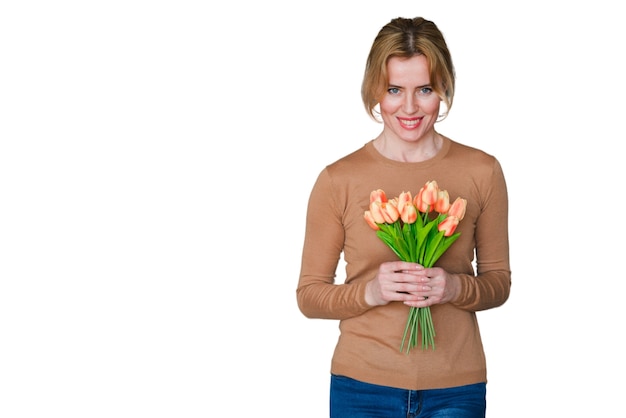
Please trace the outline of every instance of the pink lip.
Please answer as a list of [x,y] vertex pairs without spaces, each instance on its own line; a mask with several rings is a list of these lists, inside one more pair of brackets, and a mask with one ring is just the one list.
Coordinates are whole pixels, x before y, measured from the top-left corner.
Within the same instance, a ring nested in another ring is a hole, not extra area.
[[[413,130],[418,128],[421,124],[421,122],[423,118],[402,118],[398,117],[397,119],[399,122],[402,128],[409,130]],[[414,122],[414,125],[413,123],[409,124],[406,123],[408,122]]]

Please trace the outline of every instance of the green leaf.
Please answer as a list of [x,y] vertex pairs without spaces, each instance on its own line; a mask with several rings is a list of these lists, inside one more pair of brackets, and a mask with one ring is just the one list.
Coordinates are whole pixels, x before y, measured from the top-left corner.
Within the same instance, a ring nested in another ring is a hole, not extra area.
[[456,233],[448,237],[444,237],[443,241],[440,244],[433,255],[432,264],[433,266],[436,262],[445,252],[456,240],[460,235],[460,233]]
[[435,261],[434,258],[440,243],[444,235],[444,231],[439,231],[431,237],[428,242],[424,262],[424,267],[432,267]]
[[403,224],[403,236],[406,243],[407,244],[408,260],[414,262],[417,260],[417,244],[413,238],[415,235],[415,229],[414,224]]
[[404,256],[401,258],[404,262],[410,260],[410,255],[409,242],[405,238],[402,227],[399,221],[394,224],[395,228],[395,248]]
[[428,236],[430,231],[434,225],[434,220],[418,228],[415,237],[416,244],[417,246],[416,251],[417,257],[416,262],[423,264],[425,258],[426,248],[428,241]]

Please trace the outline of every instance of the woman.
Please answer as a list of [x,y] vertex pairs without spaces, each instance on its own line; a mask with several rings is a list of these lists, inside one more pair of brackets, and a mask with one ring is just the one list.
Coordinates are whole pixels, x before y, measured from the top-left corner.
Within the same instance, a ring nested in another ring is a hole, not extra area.
[[[368,57],[362,87],[362,99],[369,114],[375,121],[380,114],[383,128],[379,135],[354,152],[325,167],[314,184],[309,200],[300,277],[297,289],[297,299],[300,310],[307,317],[340,320],[340,334],[331,363],[330,417],[484,417],[486,409],[486,362],[475,312],[500,306],[508,299],[511,283],[508,237],[508,196],[503,172],[497,159],[482,151],[454,141],[435,130],[436,122],[447,116],[453,102],[455,83],[454,67],[444,37],[433,22],[419,18],[395,18],[381,29],[374,41]],[[391,197],[406,191],[417,192],[423,185],[433,180],[453,198],[460,197],[467,200],[466,211],[456,230],[461,235],[431,269],[400,260],[363,219],[370,205],[370,192],[381,189]],[[401,350],[400,346],[410,307],[430,307],[436,335],[434,348]],[[342,252],[346,265],[344,283],[335,283],[335,274]]]

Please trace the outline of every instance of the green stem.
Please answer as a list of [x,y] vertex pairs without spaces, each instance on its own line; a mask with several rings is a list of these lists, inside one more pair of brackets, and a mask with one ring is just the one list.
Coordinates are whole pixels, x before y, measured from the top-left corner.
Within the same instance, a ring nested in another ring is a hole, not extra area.
[[420,308],[411,307],[401,342],[400,351],[404,351],[406,346],[406,354],[408,354],[411,349],[417,346],[420,341],[419,337],[421,333],[421,345],[422,349],[426,349],[430,347],[435,348],[434,340],[435,332],[430,307]]

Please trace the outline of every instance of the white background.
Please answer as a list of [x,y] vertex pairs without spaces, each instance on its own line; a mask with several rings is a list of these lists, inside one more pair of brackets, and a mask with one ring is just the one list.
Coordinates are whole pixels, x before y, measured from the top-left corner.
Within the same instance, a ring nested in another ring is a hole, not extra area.
[[238,2],[172,1],[27,1],[4,1],[0,8],[0,411],[1,417],[160,417],[327,416],[329,365],[337,334],[337,322],[305,319],[297,309],[295,296],[308,192],[322,167],[364,144],[382,129],[367,117],[360,99],[360,84],[367,53],[377,31],[392,18],[423,16],[435,21],[447,37],[458,75],[457,93],[450,117],[436,128],[447,136],[495,155],[503,165],[509,188],[513,292],[505,306],[478,314],[488,358],[488,417],[617,416],[622,410],[624,276],[623,179],[624,105],[623,21],[616,2],[536,1],[515,2],[479,1]]

